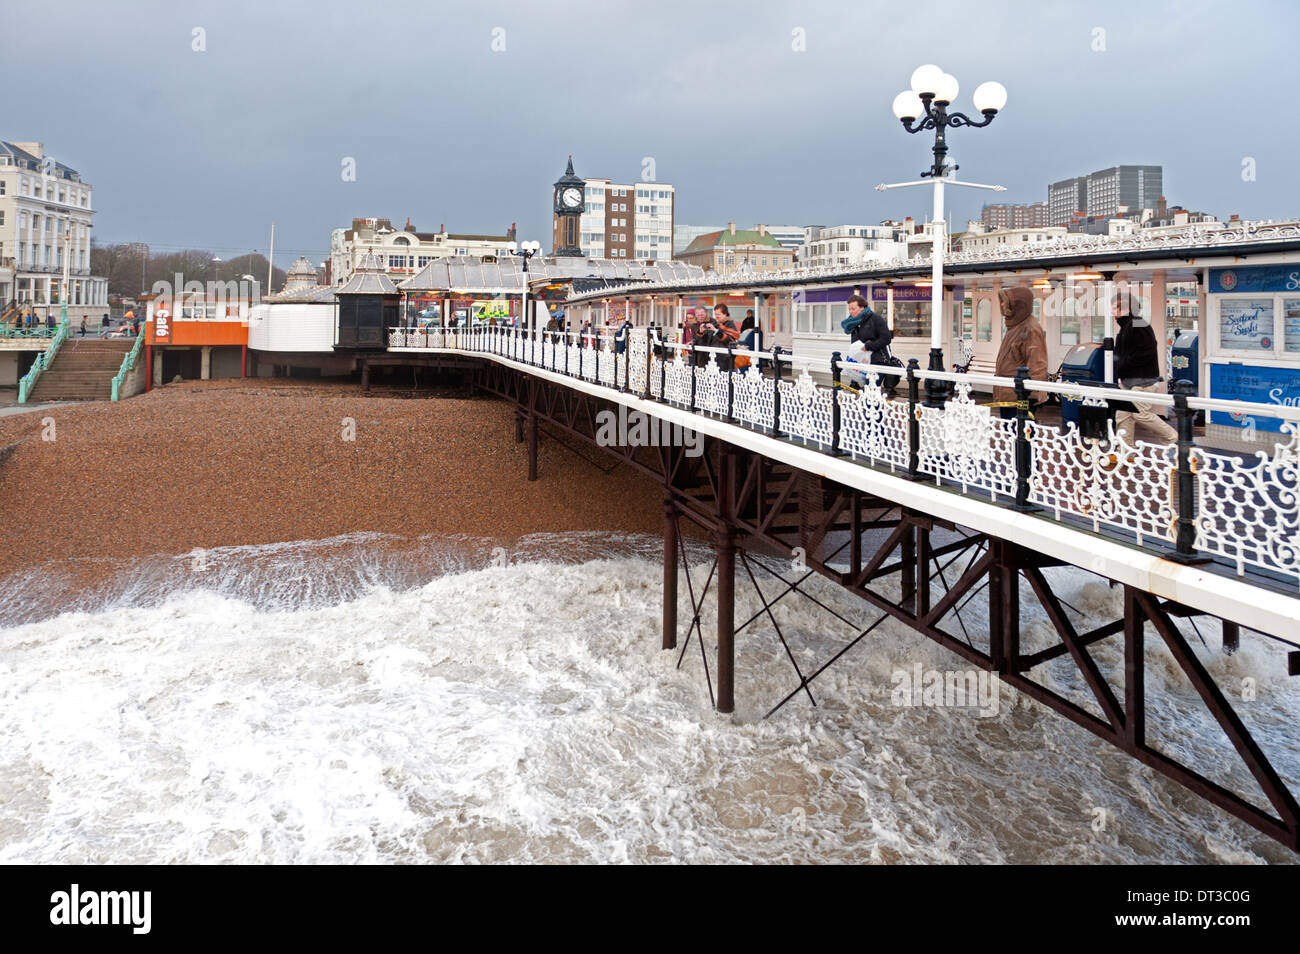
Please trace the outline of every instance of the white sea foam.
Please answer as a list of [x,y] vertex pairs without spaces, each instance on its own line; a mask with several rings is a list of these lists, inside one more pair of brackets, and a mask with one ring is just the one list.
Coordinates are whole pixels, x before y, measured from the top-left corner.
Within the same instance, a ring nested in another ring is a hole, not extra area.
[[[652,557],[658,541],[575,535],[531,538],[511,551],[509,566],[490,565],[488,542],[446,545],[417,572],[377,553],[373,538],[213,552],[214,578],[158,596],[159,562],[133,563],[134,594],[0,629],[0,862],[840,861],[1191,862],[1295,861],[1283,848],[1006,688],[999,713],[892,705],[890,673],[901,667],[963,669],[962,661],[899,625],[887,621],[814,684],[817,709],[800,696],[767,721],[763,712],[798,684],[770,626],[752,627],[739,637],[736,717],[712,712],[694,640],[683,660],[659,650],[661,565]],[[1223,684],[1256,678],[1258,700],[1238,707],[1285,776],[1300,775],[1294,732],[1300,700],[1277,649],[1248,638],[1236,656],[1200,651]],[[1148,677],[1153,734],[1183,758],[1205,761],[1228,748],[1173,664],[1147,636],[1159,662]],[[776,616],[806,670],[842,645],[849,629],[807,603],[786,598]],[[1080,571],[1052,570],[1053,586],[1075,605],[1113,609],[1119,596]],[[873,612],[826,584],[818,596],[865,626]],[[1065,660],[1050,673],[1062,691],[1086,691]],[[760,609],[740,574],[738,620]],[[1110,672],[1123,655],[1110,639],[1095,651]],[[966,611],[968,626],[980,619],[977,599]]]

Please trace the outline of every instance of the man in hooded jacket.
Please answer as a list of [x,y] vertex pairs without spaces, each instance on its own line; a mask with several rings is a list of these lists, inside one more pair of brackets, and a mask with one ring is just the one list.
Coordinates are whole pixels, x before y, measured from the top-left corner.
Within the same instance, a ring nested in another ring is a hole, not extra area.
[[[1123,388],[1158,393],[1164,388],[1160,377],[1158,350],[1155,334],[1149,320],[1135,315],[1130,311],[1125,314],[1121,299],[1115,301],[1115,315],[1119,328],[1115,340],[1114,368],[1116,380]],[[1133,411],[1119,409],[1115,417],[1115,431],[1126,430],[1129,442],[1136,442],[1136,425],[1141,424],[1158,434],[1165,443],[1175,442],[1178,438],[1177,431],[1162,418],[1153,412],[1151,404],[1132,402]]]
[[[1028,367],[1030,379],[1042,381],[1047,377],[1047,349],[1045,332],[1040,322],[1033,315],[1033,293],[1028,287],[1016,286],[999,291],[999,302],[1005,325],[995,365],[995,375],[1014,378],[1021,366]],[[994,387],[993,402],[1001,404],[1016,401],[1015,389],[1008,387]],[[1046,393],[1034,390],[1029,396],[1031,406],[1046,401]],[[1015,416],[1014,403],[1001,408],[1004,417]]]

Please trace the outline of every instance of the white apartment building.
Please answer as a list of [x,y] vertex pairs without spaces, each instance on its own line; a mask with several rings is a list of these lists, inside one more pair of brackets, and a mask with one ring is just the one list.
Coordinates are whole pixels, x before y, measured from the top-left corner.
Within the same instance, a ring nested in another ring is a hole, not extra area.
[[1069,231],[1063,226],[1048,226],[1028,228],[990,228],[977,220],[972,220],[968,222],[967,231],[960,237],[961,251],[973,251],[990,250],[1008,246],[1022,248],[1032,255],[1034,247],[1045,243],[1057,241],[1066,236]]
[[584,207],[579,222],[579,245],[585,257],[601,259],[634,259],[664,261],[672,259],[674,248],[674,213],[675,187],[667,183],[649,182],[617,184],[608,179],[584,177]]
[[907,240],[901,230],[890,224],[870,225],[809,226],[805,231],[804,242],[798,253],[798,264],[809,267],[854,266],[868,261],[881,262],[905,261],[907,255]]
[[377,255],[386,272],[396,281],[409,277],[436,259],[451,256],[497,257],[507,252],[509,243],[515,241],[515,225],[502,235],[448,233],[442,225],[437,233],[418,231],[408,220],[402,229],[395,229],[387,218],[354,218],[351,228],[335,229],[331,234],[329,269],[329,283],[338,286],[346,283],[359,266],[362,257],[371,254]]
[[66,255],[68,266],[68,316],[79,321],[82,314],[95,321],[108,312],[108,279],[90,275],[92,187],[73,169],[45,154],[43,143],[0,141],[0,313],[13,304],[40,317],[58,313]]

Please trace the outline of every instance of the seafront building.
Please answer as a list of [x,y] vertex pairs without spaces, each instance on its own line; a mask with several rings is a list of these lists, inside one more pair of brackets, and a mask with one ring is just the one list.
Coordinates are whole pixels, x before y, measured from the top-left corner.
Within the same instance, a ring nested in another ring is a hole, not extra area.
[[69,318],[78,324],[83,316],[95,326],[108,311],[108,279],[91,275],[90,264],[93,188],[77,171],[47,154],[42,143],[0,141],[0,310],[0,323],[11,324],[15,313],[30,313],[39,319],[58,314],[66,255]]
[[597,259],[618,259],[667,260],[672,258],[674,242],[675,187],[669,183],[655,182],[618,183],[606,178],[582,177],[582,213],[578,222],[579,238],[578,246],[585,257]]
[[989,229],[1026,228],[1037,228],[1049,225],[1048,203],[1044,201],[1030,204],[987,204],[982,207],[980,223]]
[[1048,225],[1070,227],[1076,220],[1088,217],[1104,218],[1126,213],[1139,213],[1144,209],[1154,209],[1163,196],[1163,171],[1160,165],[1118,165],[1112,167],[1054,182],[1048,186]]
[[494,257],[506,253],[509,244],[515,240],[516,228],[514,224],[502,234],[448,233],[442,224],[437,232],[419,231],[409,220],[400,228],[394,228],[390,219],[371,217],[354,219],[350,228],[338,228],[331,234],[330,255],[328,262],[328,284],[343,286],[352,276],[364,256],[376,254],[384,271],[397,282],[414,274],[436,259],[452,256],[481,256]]
[[903,227],[889,222],[877,225],[842,225],[829,227],[813,226],[807,229],[804,242],[800,247],[797,257],[799,263],[810,267],[853,266],[868,262],[884,263],[904,260],[907,255],[907,234]]
[[677,260],[726,275],[743,273],[758,274],[780,271],[793,265],[795,254],[793,250],[786,248],[760,224],[753,230],[737,230],[734,222],[728,224],[727,228],[699,236],[678,256]]

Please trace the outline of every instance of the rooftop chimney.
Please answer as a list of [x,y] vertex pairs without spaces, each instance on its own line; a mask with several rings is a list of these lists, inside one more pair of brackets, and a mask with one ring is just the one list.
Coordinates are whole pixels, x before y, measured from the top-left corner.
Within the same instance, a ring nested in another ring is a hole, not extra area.
[[735,223],[731,221],[728,225],[728,230],[730,235],[734,236],[736,231]]

